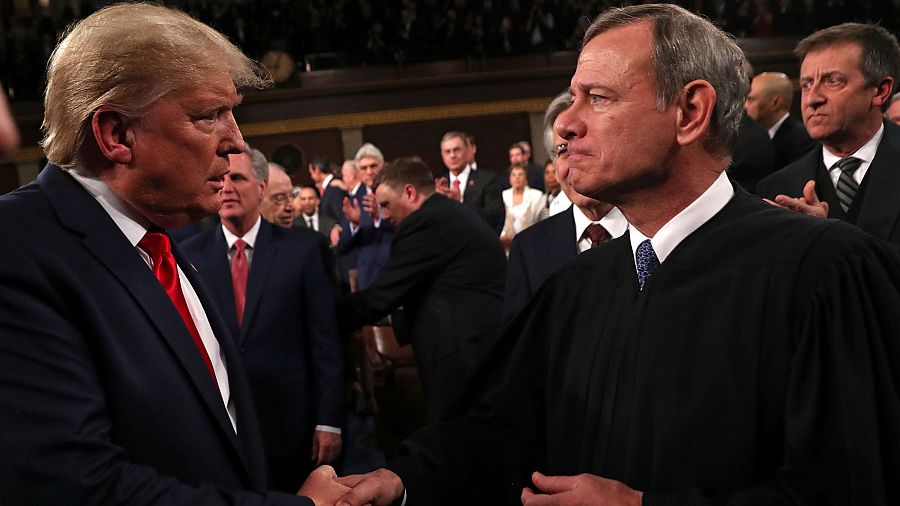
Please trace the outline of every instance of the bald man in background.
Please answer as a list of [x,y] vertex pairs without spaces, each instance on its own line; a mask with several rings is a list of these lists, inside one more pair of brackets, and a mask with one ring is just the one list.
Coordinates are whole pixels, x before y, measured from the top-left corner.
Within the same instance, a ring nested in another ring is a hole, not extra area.
[[775,72],[763,72],[754,77],[745,104],[745,109],[750,117],[767,130],[775,148],[776,170],[784,167],[806,154],[816,146],[816,142],[812,140],[801,122],[790,115],[794,87],[786,74]]

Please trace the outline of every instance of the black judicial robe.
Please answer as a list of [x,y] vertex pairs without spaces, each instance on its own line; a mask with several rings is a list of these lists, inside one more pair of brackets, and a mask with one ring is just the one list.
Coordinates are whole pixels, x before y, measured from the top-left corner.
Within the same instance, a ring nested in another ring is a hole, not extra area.
[[645,493],[643,504],[900,504],[900,270],[882,244],[852,226],[836,220],[819,220],[776,208],[739,191],[720,212],[683,241],[639,292],[628,234],[582,256],[546,284],[508,328],[477,371],[467,390],[475,399],[465,410],[411,437],[401,458],[388,465],[403,478],[410,504],[515,504],[534,469],[553,476],[590,473],[621,481]]

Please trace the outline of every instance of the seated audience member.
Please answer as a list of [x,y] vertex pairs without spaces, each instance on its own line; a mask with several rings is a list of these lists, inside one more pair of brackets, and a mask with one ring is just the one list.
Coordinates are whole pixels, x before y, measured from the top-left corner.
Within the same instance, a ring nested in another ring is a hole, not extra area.
[[759,194],[795,211],[844,220],[889,243],[900,246],[900,201],[897,197],[900,192],[900,127],[882,116],[892,96],[900,64],[900,47],[895,36],[880,26],[854,23],[846,23],[818,31],[799,42],[795,52],[800,58],[801,109],[808,134],[823,145],[759,183]]
[[276,226],[261,218],[260,207],[267,185],[268,165],[261,153],[253,157],[247,152],[229,155],[230,167],[222,191],[221,224],[184,242],[185,253],[214,297],[232,336],[240,347],[240,358],[249,378],[259,417],[269,465],[270,487],[283,492],[295,492],[315,465],[335,462],[342,449],[341,430],[344,418],[343,362],[334,308],[328,295],[331,287],[320,256],[318,237],[307,235],[305,231]]
[[327,468],[315,471],[299,492],[268,492],[266,459],[251,387],[244,371],[238,345],[190,262],[165,231],[216,213],[229,167],[228,156],[242,152],[245,144],[233,115],[241,89],[266,86],[264,72],[217,31],[174,9],[149,4],[123,3],[104,7],[71,27],[53,52],[47,68],[43,147],[49,162],[34,182],[0,198],[0,234],[4,238],[0,275],[0,504],[82,504],[311,505],[334,502],[345,489],[328,476]]
[[441,140],[440,146],[443,163],[447,169],[438,180],[436,184],[436,190],[446,197],[459,202],[482,216],[489,225],[499,234],[504,224],[504,208],[501,196],[501,189],[496,174],[485,169],[475,170],[468,166],[467,155],[466,135],[461,132],[452,131],[444,134]]
[[900,91],[892,96],[891,102],[884,115],[886,119],[900,126]]
[[509,251],[504,302],[504,322],[508,322],[522,309],[543,284],[549,278],[574,260],[578,254],[588,251],[624,234],[628,227],[628,223],[620,211],[612,205],[589,198],[574,191],[568,181],[568,161],[567,142],[555,132],[554,124],[559,114],[570,106],[572,94],[565,90],[551,102],[544,119],[544,143],[550,160],[555,166],[556,172],[553,179],[558,182],[562,190],[558,199],[574,202],[562,211],[536,224],[515,237]]
[[510,167],[509,176],[510,188],[503,190],[502,197],[506,211],[506,216],[504,226],[500,236],[501,242],[507,250],[513,238],[520,232],[543,219],[546,206],[546,198],[541,191],[531,188],[527,184],[525,167],[519,165]]
[[561,187],[556,176],[556,166],[553,158],[548,158],[548,159],[544,166],[544,179],[546,191],[545,192],[547,208],[548,210],[554,199],[561,193]]
[[375,180],[375,193],[384,218],[396,226],[389,259],[372,284],[363,290],[340,299],[338,305],[342,329],[347,331],[377,322],[402,305],[431,417],[436,420],[447,414],[458,397],[475,364],[499,331],[506,260],[495,232],[471,209],[436,192],[430,169],[419,159],[400,159],[385,167]]
[[[742,50],[707,20],[670,3],[608,9],[588,28],[572,81],[573,102],[556,120],[556,131],[567,142],[569,181],[578,193],[617,205],[630,224],[628,233],[584,254],[547,282],[508,327],[474,372],[459,409],[407,439],[402,456],[373,473],[339,479],[354,489],[337,502],[339,506],[384,505],[405,498],[408,504],[583,504],[897,504],[900,500],[900,397],[900,342],[900,267],[885,244],[839,220],[817,220],[778,208],[734,188],[725,174],[749,81],[741,66]],[[816,79],[834,79],[816,71]]]
[[531,146],[529,142],[523,140],[518,143],[522,151],[523,163],[526,169],[528,185],[532,188],[536,189],[542,192],[545,191],[543,172],[540,166],[533,160]]

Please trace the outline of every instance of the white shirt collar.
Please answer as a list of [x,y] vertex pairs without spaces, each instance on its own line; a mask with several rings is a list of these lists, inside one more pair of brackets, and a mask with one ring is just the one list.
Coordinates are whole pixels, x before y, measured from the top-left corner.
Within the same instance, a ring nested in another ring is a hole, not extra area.
[[120,197],[104,182],[94,175],[75,167],[68,172],[78,183],[82,185],[89,194],[97,200],[130,242],[135,248],[139,242],[149,230],[151,223]]
[[349,193],[349,195],[356,195],[362,185],[362,181],[358,181]]
[[785,113],[772,127],[768,129],[768,134],[771,140],[777,132],[780,127],[787,119],[790,115],[789,113]]
[[477,171],[478,169],[477,162],[474,162],[474,161],[468,164],[467,163],[467,168],[472,169],[470,170]]
[[257,220],[248,232],[242,237],[238,237],[226,228],[223,223],[222,227],[228,248],[229,252],[236,241],[240,238],[251,248],[255,247],[255,242],[261,223],[261,218],[257,216]]
[[[854,174],[854,178],[857,182],[861,182],[864,176],[875,156],[879,144],[884,132],[884,124],[883,122],[874,135],[862,146],[857,151],[850,155],[861,160],[860,166]],[[834,164],[842,158],[834,154],[823,145],[822,149],[823,155],[823,160],[826,170],[830,172],[836,172],[837,174],[831,174],[834,182],[836,183],[840,171],[832,171]]]
[[[672,251],[686,238],[715,215],[730,201],[734,194],[734,190],[724,170],[708,189],[693,202],[665,224],[650,241],[660,263],[663,263]],[[634,254],[639,244],[648,238],[641,233],[636,227],[629,226],[631,247]]]
[[334,178],[334,174],[328,174],[324,180],[323,181],[321,186],[322,186],[323,193],[330,183]]
[[459,174],[458,176],[454,176],[452,172],[449,172],[451,185],[453,180],[458,179],[460,180],[460,184],[462,187],[466,183],[471,172],[471,167],[467,165]]
[[617,238],[624,234],[628,227],[628,223],[624,216],[615,206],[609,211],[599,220],[595,222],[589,219],[578,206],[573,206],[573,213],[575,224],[575,238],[576,242],[582,240],[585,229],[592,223],[598,223],[609,233],[612,238]]

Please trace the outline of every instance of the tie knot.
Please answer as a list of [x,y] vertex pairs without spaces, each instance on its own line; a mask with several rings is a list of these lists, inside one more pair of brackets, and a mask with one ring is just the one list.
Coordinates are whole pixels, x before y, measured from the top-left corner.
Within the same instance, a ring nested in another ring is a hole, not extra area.
[[234,244],[234,247],[238,253],[243,252],[247,246],[246,242],[241,239],[237,239]]
[[592,223],[586,228],[585,233],[591,240],[591,248],[596,247],[605,242],[609,239],[609,235],[605,228],[597,223]]
[[647,280],[652,276],[661,265],[657,256],[652,246],[651,240],[647,239],[638,245],[635,253],[638,278],[639,284],[642,289]]
[[151,227],[151,228],[138,243],[138,246],[153,257],[156,257],[167,254],[171,254],[171,244],[168,235],[161,229]]
[[833,167],[838,169],[842,172],[847,173],[853,173],[861,164],[862,160],[854,157],[841,158]]

